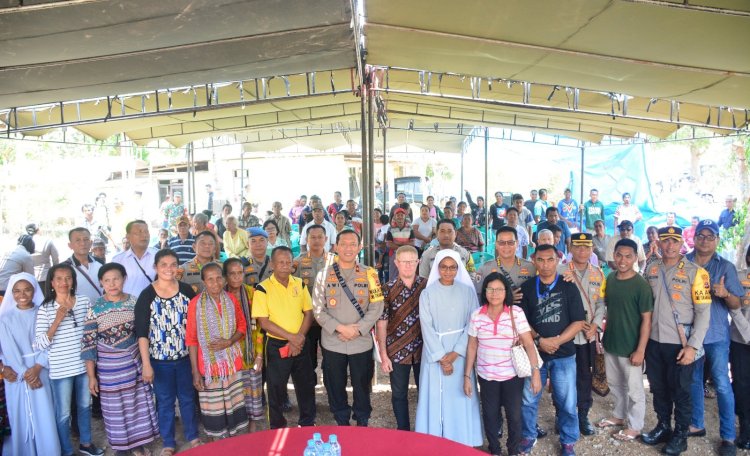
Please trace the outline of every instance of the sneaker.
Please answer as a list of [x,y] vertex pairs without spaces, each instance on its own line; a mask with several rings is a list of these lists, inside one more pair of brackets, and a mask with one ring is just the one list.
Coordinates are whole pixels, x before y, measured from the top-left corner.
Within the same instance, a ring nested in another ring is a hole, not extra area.
[[537,439],[533,439],[523,438],[520,443],[518,449],[519,453],[525,454],[529,454],[537,443]]
[[576,452],[575,454],[574,444],[563,444],[561,447],[561,456],[575,456]]
[[79,452],[84,455],[93,456],[100,456],[104,455],[104,450],[95,446],[94,444],[91,444],[87,446],[79,445]]

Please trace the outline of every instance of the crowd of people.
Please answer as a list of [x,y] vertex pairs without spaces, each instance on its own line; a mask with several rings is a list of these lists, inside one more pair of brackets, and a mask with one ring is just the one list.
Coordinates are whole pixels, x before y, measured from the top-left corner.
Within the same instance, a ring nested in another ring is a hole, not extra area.
[[[317,425],[316,370],[320,366],[329,407],[337,425],[368,426],[372,414],[371,387],[376,364],[390,376],[392,407],[398,429],[433,434],[477,448],[487,441],[490,454],[501,454],[503,438],[508,455],[532,454],[536,441],[549,433],[537,424],[541,394],[550,387],[561,454],[571,456],[580,437],[606,431],[621,442],[641,441],[674,456],[687,450],[688,437],[705,435],[704,411],[705,377],[710,377],[718,400],[720,442],[716,450],[725,456],[750,447],[750,400],[741,394],[750,381],[750,271],[737,269],[716,253],[722,231],[736,222],[732,197],[718,221],[697,219],[683,231],[671,213],[663,227],[649,227],[645,244],[632,233],[641,216],[626,193],[612,223],[620,235],[607,237],[604,208],[595,189],[580,206],[567,190],[556,206],[548,202],[546,189],[539,189],[528,202],[517,193],[508,207],[499,191],[489,209],[481,196],[449,201],[441,208],[430,195],[417,215],[402,193],[388,213],[376,209],[370,218],[337,191],[327,208],[316,195],[299,198],[286,217],[278,201],[262,219],[247,202],[236,217],[227,203],[218,214],[187,214],[178,192],[165,204],[157,242],[152,244],[150,224],[138,218],[124,224],[125,247],[107,262],[104,226],[83,206],[84,222],[67,233],[72,257],[60,262],[58,251],[35,224],[30,224],[0,268],[0,367],[6,416],[0,417],[5,452],[27,455],[75,454],[71,427],[77,428],[79,454],[103,455],[91,432],[92,396],[100,406],[109,447],[121,454],[149,455],[151,442],[161,437],[163,456],[176,453],[175,421],[178,403],[184,440],[191,448],[205,443],[200,431],[210,440],[258,430],[264,420],[271,429],[290,426],[289,379],[293,382],[300,427]],[[373,223],[378,261],[372,268],[360,262],[362,224]],[[591,423],[593,393],[609,390],[615,402],[609,416]],[[644,365],[658,425],[644,431],[646,399],[643,383]],[[485,228],[495,233],[494,258],[477,264],[472,253],[485,251]],[[414,428],[410,421],[409,376],[419,388]],[[293,254],[292,232],[299,233],[300,254]]]

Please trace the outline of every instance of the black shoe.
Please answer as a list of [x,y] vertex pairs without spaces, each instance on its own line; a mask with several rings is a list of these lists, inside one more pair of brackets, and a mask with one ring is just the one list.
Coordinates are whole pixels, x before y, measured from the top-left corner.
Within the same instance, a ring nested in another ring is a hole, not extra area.
[[578,413],[579,430],[581,435],[588,436],[595,435],[596,431],[594,427],[590,421],[589,422],[588,415],[589,411],[581,409]]
[[542,428],[537,424],[536,426],[537,438],[540,439],[546,437],[548,434],[548,432]]
[[705,428],[697,431],[689,431],[687,435],[689,437],[702,437],[706,436],[706,432]]
[[750,438],[746,437],[741,437],[737,439],[736,439],[735,443],[736,447],[742,449],[746,450],[750,450]]
[[670,440],[672,436],[672,429],[666,424],[660,421],[654,429],[649,432],[641,435],[642,440],[645,444],[650,445],[655,445],[660,443],[664,443]]
[[736,449],[735,445],[731,442],[729,441],[723,440],[719,448],[719,455],[722,456],[736,456]]
[[675,456],[679,455],[687,450],[688,446],[687,441],[687,432],[684,430],[679,430],[675,429],[671,438],[668,442],[663,449],[664,453],[670,456]]

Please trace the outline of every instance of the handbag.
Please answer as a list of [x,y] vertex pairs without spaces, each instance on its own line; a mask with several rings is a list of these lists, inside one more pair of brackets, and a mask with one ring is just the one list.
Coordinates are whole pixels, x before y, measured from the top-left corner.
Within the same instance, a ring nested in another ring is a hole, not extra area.
[[[512,329],[513,331],[514,341],[510,352],[512,364],[516,372],[516,375],[520,378],[531,377],[533,369],[527,353],[524,346],[521,343],[518,335],[512,308],[512,304],[509,308]],[[540,369],[543,363],[535,344],[533,349],[535,350],[538,362],[538,366]]]
[[607,380],[605,364],[605,359],[601,339],[601,333],[597,331],[596,340],[596,347],[592,354],[592,391],[603,398],[608,395],[610,391]]

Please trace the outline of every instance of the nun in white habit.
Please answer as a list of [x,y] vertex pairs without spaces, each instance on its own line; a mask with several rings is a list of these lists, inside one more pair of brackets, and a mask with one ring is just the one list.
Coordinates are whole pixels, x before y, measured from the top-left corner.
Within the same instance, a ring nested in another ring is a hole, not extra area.
[[4,449],[8,449],[10,455],[39,456],[57,455],[61,453],[57,432],[50,381],[48,375],[47,351],[35,351],[32,345],[35,338],[35,322],[38,309],[43,300],[43,294],[33,275],[26,273],[11,275],[5,297],[0,308],[0,355],[6,395],[6,401],[11,429],[10,442],[6,442]]
[[[466,396],[463,392],[465,358],[468,340],[467,326],[472,313],[479,305],[474,285],[457,252],[450,249],[445,249],[438,252],[429,276],[427,286],[420,296],[420,316],[422,335],[424,343],[422,352],[419,395],[416,416],[416,431],[446,438],[473,447],[483,445],[483,436],[478,395]],[[476,378],[473,370],[470,378],[476,388]]]

